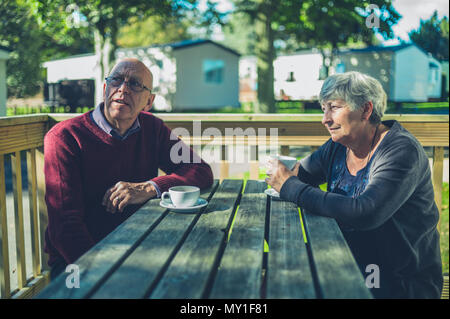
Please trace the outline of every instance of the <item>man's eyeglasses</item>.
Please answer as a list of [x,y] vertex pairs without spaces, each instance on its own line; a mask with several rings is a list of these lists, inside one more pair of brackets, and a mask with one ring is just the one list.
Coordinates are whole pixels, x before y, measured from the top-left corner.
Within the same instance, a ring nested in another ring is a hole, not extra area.
[[108,85],[110,85],[114,87],[119,87],[125,82],[130,89],[135,92],[142,92],[144,89],[147,90],[151,93],[151,89],[150,89],[139,82],[133,79],[129,79],[127,82],[123,77],[113,76],[109,76],[111,77],[106,77],[105,79]]

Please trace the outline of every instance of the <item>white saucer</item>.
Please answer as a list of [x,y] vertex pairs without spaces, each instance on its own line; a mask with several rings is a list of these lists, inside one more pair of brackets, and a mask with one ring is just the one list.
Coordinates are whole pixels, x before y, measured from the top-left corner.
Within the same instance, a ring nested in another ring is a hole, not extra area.
[[269,196],[273,198],[279,199],[280,198],[280,194],[274,189],[273,188],[269,188],[265,190],[264,193]]
[[163,202],[161,199],[160,204],[160,206],[169,209],[174,212],[183,213],[190,213],[195,212],[199,210],[208,204],[208,203],[209,202],[202,198],[199,198],[195,206],[187,207],[176,207],[171,203]]

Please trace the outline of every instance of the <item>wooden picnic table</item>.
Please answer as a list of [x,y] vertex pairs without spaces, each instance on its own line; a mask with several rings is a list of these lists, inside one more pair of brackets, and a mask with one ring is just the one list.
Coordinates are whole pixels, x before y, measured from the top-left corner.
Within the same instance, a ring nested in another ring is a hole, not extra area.
[[[267,184],[262,181],[248,180],[244,186],[244,180],[225,180],[221,183],[216,180],[211,188],[203,191],[201,196],[210,203],[198,213],[176,213],[159,206],[160,199],[150,200],[123,223],[75,262],[79,272],[79,288],[68,288],[66,282],[70,273],[64,272],[53,280],[37,297],[42,298],[137,298],[166,299],[227,298],[240,299],[269,298],[373,298],[344,238],[335,220],[303,212],[293,203],[273,199],[264,194]],[[266,240],[269,250],[264,248]]]

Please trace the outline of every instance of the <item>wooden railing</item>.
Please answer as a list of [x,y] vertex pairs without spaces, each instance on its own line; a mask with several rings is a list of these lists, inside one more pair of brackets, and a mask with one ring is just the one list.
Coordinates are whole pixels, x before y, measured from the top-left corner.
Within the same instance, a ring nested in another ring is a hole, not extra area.
[[[24,298],[32,296],[44,286],[49,280],[46,255],[43,251],[44,231],[47,225],[47,216],[44,198],[45,192],[45,184],[43,170],[43,138],[48,129],[56,123],[73,117],[78,114],[50,114],[8,117],[0,118],[0,211],[1,223],[0,242],[1,246],[0,261],[0,292],[2,298]],[[227,148],[240,144],[248,147],[249,153],[253,155],[247,160],[251,179],[258,179],[260,164],[258,156],[263,147],[276,147],[279,153],[289,155],[290,147],[301,146],[317,147],[323,144],[330,136],[321,123],[321,115],[310,115],[234,114],[157,114],[171,129],[178,129],[177,133],[188,143],[198,150],[205,146],[217,146],[221,149],[220,168],[220,179],[228,178],[230,166],[234,162],[227,157]],[[441,212],[444,150],[449,144],[449,115],[387,115],[382,119],[395,119],[416,136],[423,146],[433,147],[433,181],[436,202]],[[5,175],[5,161],[9,156],[11,163],[15,221],[8,220]],[[29,211],[24,211],[22,197],[24,193],[22,185],[21,154],[26,151],[28,183]],[[16,270],[12,272],[9,247],[11,245],[8,225],[15,224]],[[30,222],[31,251],[26,251],[24,223],[24,216],[29,216]],[[26,260],[25,256],[31,256],[33,274],[27,277]],[[11,276],[13,272],[17,279],[17,287],[11,286]]]
[[[4,118],[0,118],[0,205],[1,227],[0,240],[1,244],[0,263],[0,290],[2,298],[25,298],[31,296],[48,282],[48,272],[46,268],[46,260],[42,245],[43,231],[48,223],[44,198],[43,151],[43,139],[48,127],[48,115],[33,115]],[[5,175],[5,161],[8,156],[11,160],[14,212],[15,216],[14,221],[8,220]],[[21,159],[24,150],[26,153],[27,163],[29,211],[24,212],[23,203],[22,170]],[[11,269],[10,253],[9,248],[11,244],[9,230],[10,223],[14,225],[15,233],[16,269]],[[25,216],[30,218],[31,251],[26,251],[25,243],[24,220]],[[32,264],[32,277],[27,277],[26,260],[26,255],[31,256]],[[11,273],[17,275],[17,288],[11,288]]]

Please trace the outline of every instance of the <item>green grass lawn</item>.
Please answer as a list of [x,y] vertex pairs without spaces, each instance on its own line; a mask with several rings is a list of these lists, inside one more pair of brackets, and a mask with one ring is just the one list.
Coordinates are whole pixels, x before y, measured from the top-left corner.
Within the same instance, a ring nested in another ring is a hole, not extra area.
[[[426,114],[428,113],[433,114],[437,113],[442,114],[448,113],[449,107],[449,102],[428,102],[412,103],[414,102],[402,103],[400,111],[396,109],[396,105],[392,102],[388,102],[386,113],[390,113],[421,114]],[[323,113],[318,105],[306,107],[304,102],[298,101],[276,101],[277,113],[290,113],[294,114],[305,113]],[[238,113],[247,112],[252,113],[254,109],[254,102],[241,103],[241,108],[239,109],[234,108],[234,112]],[[225,113],[233,112],[232,109],[226,109],[215,111],[218,113],[224,112]]]
[[[449,107],[449,102],[428,102],[414,103],[410,102],[408,103],[402,103],[402,107],[400,113],[410,114],[411,113],[420,114],[433,113],[437,113],[441,114],[448,113]],[[276,101],[277,113],[285,114],[318,113],[323,113],[317,103],[314,107],[310,102],[308,106],[305,102],[297,101]],[[20,107],[7,107],[7,116],[18,115],[41,113],[63,113],[70,112],[70,107],[66,106],[61,106],[53,108],[44,105],[35,107],[25,105]],[[209,110],[201,109],[203,110],[183,111],[175,111],[178,113],[254,113],[255,106],[253,102],[242,102],[240,107],[226,107],[219,109],[213,108]],[[386,113],[398,113],[395,103],[392,102],[388,102]],[[84,113],[94,108],[92,107],[77,107],[75,110],[76,113]],[[159,111],[153,110],[154,113]]]
[[[14,116],[31,114],[44,113],[65,113],[70,112],[70,107],[66,106],[63,106],[52,108],[48,106],[33,107],[29,106],[22,106],[20,107],[14,107],[16,108],[9,107],[7,108],[6,113],[7,116]],[[84,113],[94,108],[84,107],[78,107],[75,109],[75,113]]]

